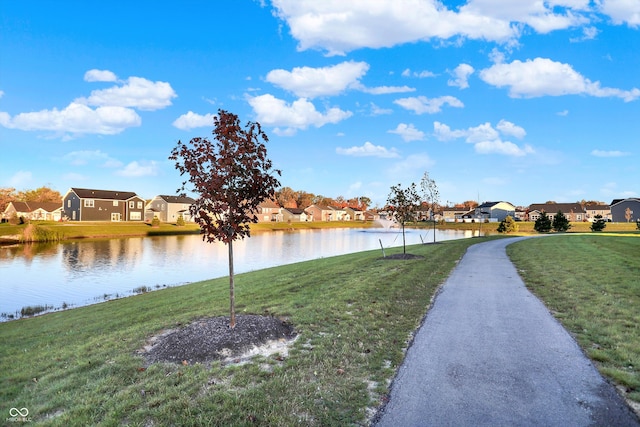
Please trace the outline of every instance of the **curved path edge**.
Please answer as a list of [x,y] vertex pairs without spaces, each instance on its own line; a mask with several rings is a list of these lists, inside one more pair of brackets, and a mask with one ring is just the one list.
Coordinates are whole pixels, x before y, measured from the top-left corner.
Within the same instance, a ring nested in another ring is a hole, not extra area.
[[538,298],[528,291],[506,253],[506,246],[527,237],[494,240],[477,244],[470,247],[440,289],[416,334],[392,383],[388,402],[377,414],[372,425],[381,427],[396,426],[640,426],[640,420],[584,354],[575,341]]

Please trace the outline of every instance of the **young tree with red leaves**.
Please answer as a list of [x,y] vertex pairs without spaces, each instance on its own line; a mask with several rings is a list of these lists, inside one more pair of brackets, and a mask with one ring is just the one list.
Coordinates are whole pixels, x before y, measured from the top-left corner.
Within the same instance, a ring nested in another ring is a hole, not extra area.
[[[264,201],[273,198],[275,190],[281,185],[275,175],[280,175],[280,170],[272,169],[272,162],[268,159],[265,144],[268,140],[259,123],[249,122],[242,128],[238,116],[220,109],[214,120],[215,127],[213,133],[215,141],[200,137],[192,138],[188,145],[179,141],[168,159],[175,161],[180,174],[189,176],[178,191],[185,196],[185,190],[189,190],[200,196],[190,208],[190,212],[200,226],[204,241],[211,243],[219,240],[228,245],[229,254],[230,302],[230,328],[235,328],[235,309],[233,255],[233,240],[250,236],[250,223],[258,222],[257,215],[258,205]],[[189,181],[191,188],[186,188]]]

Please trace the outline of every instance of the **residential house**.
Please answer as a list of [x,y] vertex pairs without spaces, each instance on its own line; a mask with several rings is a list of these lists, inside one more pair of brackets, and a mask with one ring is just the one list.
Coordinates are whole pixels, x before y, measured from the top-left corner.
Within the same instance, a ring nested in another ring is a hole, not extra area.
[[640,198],[628,198],[626,199],[617,199],[613,200],[610,207],[612,219],[613,222],[635,222],[640,220]]
[[552,217],[559,212],[562,212],[570,222],[577,222],[586,221],[586,212],[580,203],[546,203],[544,204],[533,204],[529,206],[529,210],[528,217],[529,221],[536,221],[541,215],[544,211],[548,216]]
[[94,189],[70,188],[63,198],[63,211],[66,219],[74,221],[142,221],[143,219],[145,201],[134,192],[102,190]]
[[611,208],[609,205],[605,205],[599,204],[601,205],[586,205],[585,208],[586,213],[586,217],[588,221],[595,222],[595,217],[599,215],[606,221],[612,221]]
[[281,213],[282,208],[273,200],[265,200],[259,205],[257,210],[256,215],[258,222],[280,222],[283,220],[282,211]]
[[363,219],[366,221],[374,221],[380,219],[380,216],[377,211],[373,210],[368,210],[363,212]]
[[313,204],[305,209],[311,221],[336,221],[335,214],[335,210],[328,206],[324,205]]
[[333,215],[332,215],[330,220],[333,221],[348,221],[352,219],[348,213],[346,212],[345,208],[343,208],[335,206],[329,206],[330,209],[333,210]]
[[309,220],[309,219],[304,209],[298,208],[286,208],[286,207],[282,209],[282,215],[283,221],[288,222],[304,222]]
[[351,220],[358,221],[364,221],[365,219],[365,213],[361,210],[356,208],[350,207],[345,207],[344,210]]
[[503,201],[497,202],[486,202],[475,208],[475,215],[476,219],[481,219],[485,221],[487,220],[491,222],[499,222],[504,220],[508,216],[515,218],[516,207],[511,203]]
[[162,222],[168,222],[172,223],[176,222],[181,215],[186,222],[194,221],[189,209],[195,202],[194,198],[189,197],[162,195],[158,195],[146,204],[145,213],[145,221],[150,222],[155,216]]
[[21,217],[27,220],[38,220],[59,221],[62,216],[62,203],[54,202],[25,202],[11,201],[6,207],[2,217],[7,220],[13,217],[14,215],[19,218]]
[[443,217],[446,222],[454,222],[462,220],[463,215],[469,213],[469,208],[462,206],[456,206],[452,207],[443,207]]

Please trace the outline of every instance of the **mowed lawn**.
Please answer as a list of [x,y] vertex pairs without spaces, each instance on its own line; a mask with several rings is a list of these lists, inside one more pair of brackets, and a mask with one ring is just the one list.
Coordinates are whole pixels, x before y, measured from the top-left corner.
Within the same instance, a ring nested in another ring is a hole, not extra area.
[[575,338],[588,356],[595,361],[601,373],[613,381],[628,398],[640,403],[640,238],[638,234],[625,236],[597,235],[575,235],[567,234],[528,240],[508,246],[507,251],[529,289],[541,299],[556,317]]
[[[411,335],[420,323],[437,288],[447,277],[468,246],[484,239],[467,239],[432,245],[408,246],[407,252],[425,258],[409,260],[384,260],[379,250],[323,259],[243,274],[236,277],[236,308],[238,313],[264,314],[287,318],[300,334],[287,355],[257,356],[251,363],[223,366],[220,362],[207,365],[147,364],[137,352],[151,336],[204,317],[228,315],[228,279],[224,278],[176,287],[94,305],[0,324],[0,414],[5,418],[12,408],[28,408],[31,425],[79,426],[98,425],[164,426],[215,425],[267,425],[274,426],[309,425],[336,426],[364,424],[384,398]],[[387,254],[402,252],[402,248],[387,250]]]

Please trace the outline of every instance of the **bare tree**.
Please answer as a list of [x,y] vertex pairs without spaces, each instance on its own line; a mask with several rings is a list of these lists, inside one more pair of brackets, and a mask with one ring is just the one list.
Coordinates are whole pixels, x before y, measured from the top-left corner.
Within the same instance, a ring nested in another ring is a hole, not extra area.
[[434,233],[433,240],[435,244],[436,240],[436,227],[435,210],[439,202],[439,192],[436,184],[434,180],[429,177],[429,173],[425,172],[422,178],[421,183],[421,188],[427,204],[430,210],[430,215],[433,222],[433,229]]
[[263,142],[268,142],[268,137],[262,130],[259,123],[249,122],[242,128],[238,116],[220,109],[214,120],[215,127],[213,131],[215,142],[199,137],[194,138],[187,144],[183,144],[180,140],[171,153],[170,160],[174,160],[181,176],[186,174],[188,178],[178,191],[185,195],[188,181],[191,185],[189,189],[199,196],[189,210],[200,226],[203,239],[210,243],[219,240],[228,245],[229,254],[230,302],[230,328],[235,328],[235,309],[233,255],[233,240],[250,236],[250,223],[257,222],[256,212],[259,204],[268,199],[273,198],[275,190],[280,184],[275,175],[280,175],[280,170],[272,170],[272,163],[267,157],[266,147]]

